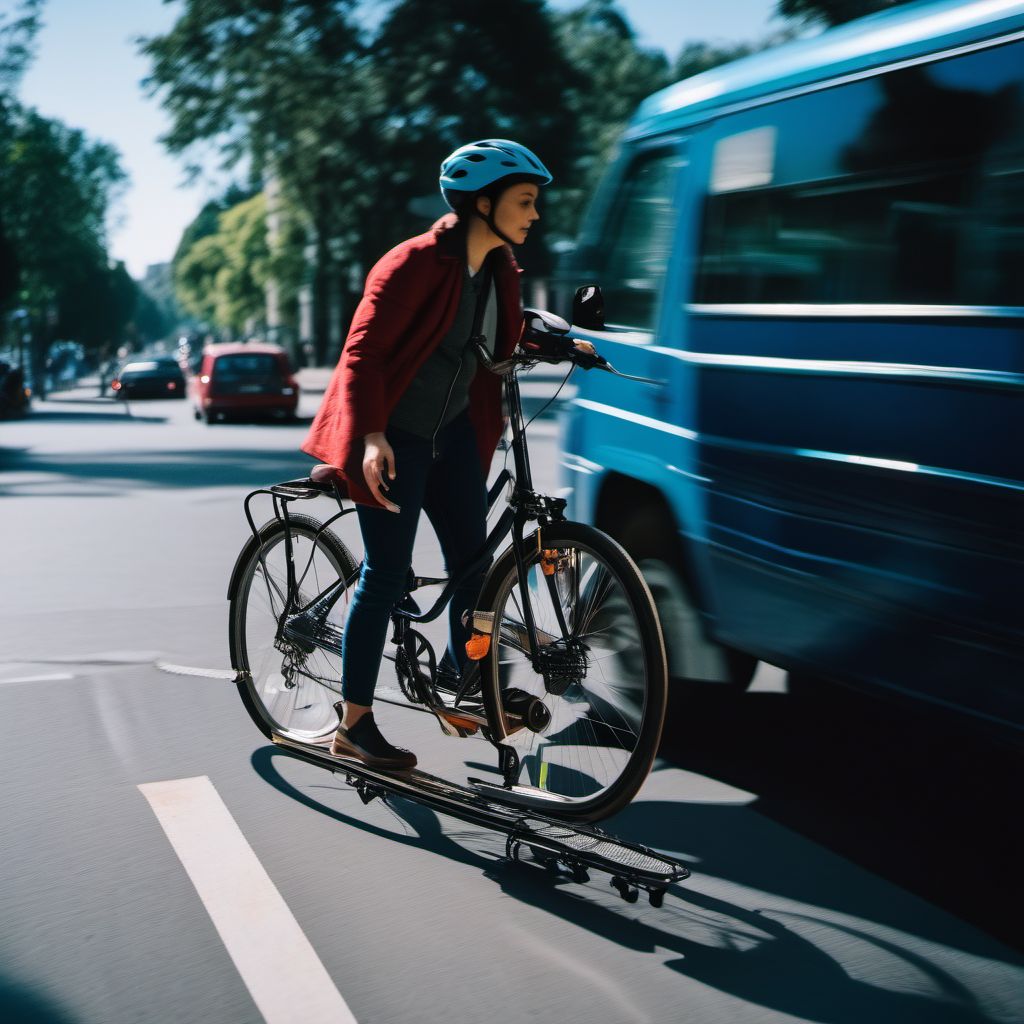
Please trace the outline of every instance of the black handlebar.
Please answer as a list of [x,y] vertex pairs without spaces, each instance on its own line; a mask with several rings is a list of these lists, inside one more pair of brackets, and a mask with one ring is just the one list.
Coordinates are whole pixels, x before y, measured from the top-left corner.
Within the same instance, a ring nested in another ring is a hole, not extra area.
[[474,338],[472,343],[478,357],[486,369],[498,375],[505,375],[513,372],[516,367],[532,365],[538,362],[560,363],[569,362],[583,370],[600,369],[623,378],[650,384],[662,385],[667,382],[622,373],[617,370],[602,356],[577,348],[571,334],[572,326],[557,316],[541,311],[527,309],[525,313],[526,320],[518,352],[513,354],[508,360],[494,361],[486,347],[486,338],[482,336]]

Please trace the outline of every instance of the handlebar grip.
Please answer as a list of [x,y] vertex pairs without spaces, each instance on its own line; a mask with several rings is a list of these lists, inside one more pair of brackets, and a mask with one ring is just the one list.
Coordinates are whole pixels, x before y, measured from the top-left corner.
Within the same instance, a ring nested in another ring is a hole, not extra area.
[[607,361],[601,356],[597,354],[592,354],[580,349],[574,349],[573,358],[574,362],[583,369],[587,370],[595,368],[603,368],[607,366]]

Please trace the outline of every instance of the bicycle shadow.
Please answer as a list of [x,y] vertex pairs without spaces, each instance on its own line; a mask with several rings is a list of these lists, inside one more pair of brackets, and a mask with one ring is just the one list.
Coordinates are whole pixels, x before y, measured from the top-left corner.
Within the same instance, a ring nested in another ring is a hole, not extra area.
[[[456,862],[479,869],[488,867],[491,863],[486,857],[476,854],[459,844],[452,834],[446,833],[437,814],[420,804],[397,797],[389,797],[384,805],[414,830],[413,834],[402,835],[331,807],[309,795],[284,778],[274,765],[274,758],[281,757],[295,763],[301,761],[273,745],[255,749],[250,761],[259,776],[280,792],[306,807],[324,815],[333,820],[372,835],[405,845],[421,848]],[[355,791],[346,786],[329,786],[331,792],[348,791],[356,798]]]
[[[774,1011],[823,1024],[882,1024],[973,1024],[989,1020],[975,994],[952,974],[917,952],[860,929],[807,912],[749,909],[690,887],[671,885],[664,908],[624,904],[602,885],[600,872],[585,889],[529,860],[514,863],[503,856],[504,842],[485,829],[467,825],[459,832],[446,832],[438,814],[414,801],[390,797],[386,806],[413,831],[402,835],[330,807],[286,780],[273,763],[276,756],[292,757],[273,746],[254,751],[251,762],[261,778],[292,799],[347,826],[473,867],[500,886],[503,894],[636,953],[675,954],[664,962],[669,969],[731,996]],[[648,824],[653,829],[645,841],[677,847],[679,835],[704,835],[703,808],[660,803],[656,806],[634,805],[616,818],[629,832]],[[883,960],[877,985],[863,978],[873,973],[869,962],[856,978],[846,964],[799,932],[828,933],[832,943],[856,944],[864,954]],[[904,972],[926,980],[901,993],[881,986],[896,960]],[[728,878],[731,872],[716,870],[715,858],[723,852],[712,847],[710,857],[697,857],[706,873]],[[491,836],[494,849],[477,852],[466,848],[464,841],[480,842]],[[752,860],[746,844],[732,859],[736,863]],[[741,810],[716,806],[714,815],[737,815]],[[862,906],[846,911],[869,922]],[[766,885],[769,870],[750,885]],[[766,903],[775,893],[766,888]]]

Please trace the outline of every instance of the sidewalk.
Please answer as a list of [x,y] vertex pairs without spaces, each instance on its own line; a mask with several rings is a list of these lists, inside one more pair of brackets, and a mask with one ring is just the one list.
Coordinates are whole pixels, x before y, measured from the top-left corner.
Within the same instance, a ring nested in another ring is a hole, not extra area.
[[334,367],[306,367],[298,370],[295,375],[303,394],[320,394],[324,393],[333,371]]

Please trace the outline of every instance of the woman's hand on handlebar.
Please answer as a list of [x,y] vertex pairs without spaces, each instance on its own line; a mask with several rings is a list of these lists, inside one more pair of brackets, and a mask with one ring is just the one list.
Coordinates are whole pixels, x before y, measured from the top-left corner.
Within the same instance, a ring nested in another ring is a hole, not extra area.
[[364,439],[364,455],[362,465],[363,472],[368,488],[376,501],[387,510],[396,513],[400,512],[400,507],[387,499],[383,493],[389,489],[387,480],[394,480],[396,476],[395,460],[393,451],[383,431],[366,435]]

